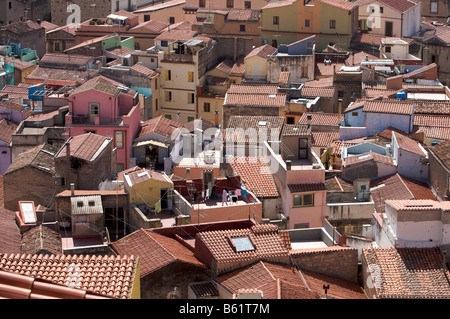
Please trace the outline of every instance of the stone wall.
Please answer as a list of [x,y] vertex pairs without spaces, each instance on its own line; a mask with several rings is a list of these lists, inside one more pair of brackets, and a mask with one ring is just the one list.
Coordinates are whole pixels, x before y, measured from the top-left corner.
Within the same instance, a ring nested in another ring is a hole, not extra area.
[[[171,298],[171,295],[175,293],[175,297],[186,299],[188,298],[188,288],[189,284],[197,282],[210,281],[210,272],[205,268],[198,267],[193,265],[177,261],[175,261],[168,265],[141,278],[141,299],[164,299]],[[141,269],[145,266],[141,265]]]
[[301,269],[301,270],[310,271],[351,281],[353,282],[357,282],[358,274],[358,250],[353,248],[336,247],[338,246],[321,249],[309,250],[302,253],[302,250],[298,250],[291,254],[292,258]]

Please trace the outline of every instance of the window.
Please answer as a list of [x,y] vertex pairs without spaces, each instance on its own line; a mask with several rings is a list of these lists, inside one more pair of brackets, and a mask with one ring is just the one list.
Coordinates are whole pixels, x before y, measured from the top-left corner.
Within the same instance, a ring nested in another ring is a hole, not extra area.
[[205,113],[209,113],[210,111],[210,103],[208,102],[204,102],[204,106],[203,108]]
[[301,159],[307,159],[308,157],[308,140],[304,138],[300,138],[299,141],[299,150],[298,148],[299,153],[298,158]]
[[301,70],[302,78],[307,78],[308,76],[308,67],[304,66],[300,68],[302,69]]
[[195,94],[193,93],[188,93],[188,102],[189,104],[193,104],[195,101]]
[[9,9],[13,8],[12,7],[12,2],[9,2],[8,5]]
[[310,27],[310,21],[311,20],[307,19],[305,21],[305,27]]
[[199,3],[199,7],[204,8],[205,6],[205,0],[200,0]]
[[273,24],[275,25],[279,25],[279,16],[273,16]]
[[169,17],[169,24],[174,24],[175,22],[175,18],[173,17]]
[[240,237],[238,238],[231,238],[231,241],[236,251],[236,252],[249,251],[250,251],[255,249],[249,237]]
[[369,6],[369,12],[373,12],[371,13],[375,12],[374,6]]
[[158,90],[158,80],[156,77],[154,80],[154,89],[157,90]]
[[123,148],[123,131],[115,131],[115,147],[120,149]]
[[234,0],[226,0],[226,7],[229,8],[233,8],[234,6]]
[[244,8],[247,9],[251,9],[251,1],[245,1],[244,4]]
[[119,9],[119,0],[117,0],[116,3],[116,11],[119,11],[120,7]]
[[117,163],[116,166],[117,173],[118,173],[124,170],[124,164],[122,163]]
[[155,102],[155,111],[158,111],[158,100],[156,97]]
[[358,116],[358,112],[352,112],[352,116]]
[[145,16],[144,14],[144,22],[150,21],[150,15],[146,14]]
[[188,73],[188,82],[194,82],[194,72],[190,71]]
[[172,119],[172,116],[168,114],[166,114],[165,117],[170,120]]
[[172,101],[172,92],[170,91],[166,91],[165,94],[165,100],[168,102]]
[[171,70],[165,70],[165,79],[166,81],[170,81],[171,79]]
[[380,13],[383,13],[384,12],[384,8],[382,7],[380,7]]
[[332,29],[336,29],[336,20],[330,20],[329,23],[329,28]]
[[60,42],[55,42],[54,45],[54,51],[56,52],[60,52]]
[[246,26],[244,25],[240,25],[240,30],[241,32],[245,32],[246,30]]
[[188,116],[187,119],[188,122],[190,122],[194,121],[195,118],[191,116]]
[[391,47],[387,46],[386,48],[385,46],[385,52],[387,53],[391,53]]
[[438,2],[436,1],[431,1],[430,4],[430,13],[432,13],[436,14],[438,11]]
[[62,186],[66,186],[66,178],[62,177],[61,176],[60,185]]
[[168,45],[168,41],[161,41],[160,45],[161,43],[161,47],[167,47]]
[[293,195],[293,207],[306,207],[313,206],[314,204],[314,194],[299,194],[297,195]]
[[295,117],[286,117],[286,124],[295,124]]
[[342,90],[338,90],[338,98],[343,98],[344,95],[344,91]]

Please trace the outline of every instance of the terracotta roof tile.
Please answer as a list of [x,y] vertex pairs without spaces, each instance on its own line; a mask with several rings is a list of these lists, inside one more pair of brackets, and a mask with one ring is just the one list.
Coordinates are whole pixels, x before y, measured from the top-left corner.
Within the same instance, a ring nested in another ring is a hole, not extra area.
[[[284,241],[279,234],[276,225],[256,225],[249,229],[238,229],[211,231],[200,232],[195,239],[202,241],[213,257],[219,265],[239,262],[244,263],[250,263],[262,259],[267,260],[285,258],[287,261],[288,255],[288,251]],[[230,242],[230,238],[242,238],[247,236],[250,240],[254,249],[253,250],[237,251]],[[261,227],[265,230],[262,232],[258,232]],[[268,229],[267,226],[276,226]]]
[[343,163],[344,167],[346,167],[352,165],[359,164],[368,161],[373,161],[390,165],[394,165],[394,162],[392,158],[387,156],[381,155],[371,151],[366,153],[360,154],[356,156],[351,156],[344,159]]
[[259,142],[260,138],[264,140],[270,140],[275,133],[277,139],[278,139],[282,130],[284,121],[284,117],[280,116],[230,116],[227,126],[226,139],[231,138],[236,142],[244,143],[245,142],[252,142],[254,143]]
[[422,126],[415,126],[416,129],[417,127],[417,133],[423,132],[425,137],[427,138],[436,139],[446,140],[450,139],[450,127],[442,127]]
[[190,287],[197,298],[204,298],[219,297],[219,293],[217,289],[216,285],[211,282],[203,282],[201,283],[194,283],[190,284]]
[[414,103],[389,102],[376,100],[369,100],[364,102],[363,112],[374,113],[396,114],[405,115],[409,115],[413,114],[414,110]]
[[301,93],[302,97],[320,97],[331,98],[334,96],[335,92],[335,88],[333,87],[304,87],[301,89]]
[[393,131],[392,135],[396,140],[400,149],[425,157],[427,155],[426,151],[422,148],[418,142],[406,136]]
[[253,94],[231,93],[226,93],[224,105],[231,106],[244,106],[253,107],[251,106],[260,107],[282,107],[286,105],[286,99],[287,95],[282,93],[272,94]]
[[53,65],[61,65],[64,69],[68,66],[74,66],[81,67],[86,65],[93,59],[92,56],[80,55],[76,54],[54,53],[47,53],[40,59],[39,65],[44,67],[50,64]]
[[54,156],[58,150],[57,148],[49,144],[42,144],[44,145],[37,146],[25,152],[19,154],[14,161],[10,165],[5,173],[5,175],[28,166],[38,169],[45,172],[49,174],[54,174],[55,172]]
[[[6,209],[0,206],[0,251],[4,253],[12,254],[16,254],[20,253],[21,241],[21,234],[19,229],[15,221],[15,212]],[[3,192],[3,185],[0,185],[2,189]]]
[[26,255],[31,254],[31,255],[36,254],[62,254],[62,249],[61,236],[59,232],[46,226],[41,224],[23,233],[22,237],[21,246],[21,253]]
[[375,204],[375,210],[379,213],[384,213],[385,209],[385,200],[437,200],[436,197],[427,185],[400,175],[401,174],[396,174],[373,180],[370,185],[371,189],[370,190],[372,198]]
[[142,123],[140,130],[137,135],[136,138],[144,136],[151,133],[155,133],[165,137],[170,138],[173,131],[178,128],[180,128],[183,126],[181,124],[175,121],[168,119],[163,116],[158,116],[158,117],[150,119]]
[[158,76],[158,72],[145,66],[146,65],[138,64],[134,64],[130,69],[136,72],[144,75],[150,78],[154,78],[154,77]]
[[[377,1],[388,6],[400,12],[404,12],[412,7],[417,5],[417,3],[413,1],[409,0],[379,0]],[[361,6],[376,2],[376,0],[360,0],[355,3],[360,6]]]
[[[132,256],[60,255],[0,254],[0,270],[7,271],[26,276],[41,279],[71,287],[79,288],[89,292],[96,293],[122,299],[126,299],[131,297],[132,287],[138,267],[138,259]],[[78,269],[78,277],[72,274]]]
[[43,29],[45,30],[45,28],[37,23],[31,20],[26,20],[28,21],[20,21],[5,25],[0,28],[0,30],[6,30],[10,32],[15,34],[20,35],[36,31],[36,30]]
[[312,143],[311,141],[312,146],[327,147],[331,146],[333,141],[338,140],[340,135],[339,136],[339,132],[331,132],[313,131],[312,133],[311,131],[312,139]]
[[314,125],[331,125],[336,126],[340,124],[344,119],[344,115],[339,116],[339,114],[335,113],[323,113],[307,112],[302,114],[302,116],[299,121],[299,124],[307,124],[308,122],[308,115],[311,115],[311,124]]
[[289,81],[290,72],[288,71],[282,71],[281,73],[280,71],[280,75],[279,78],[278,83],[288,83]]
[[309,135],[308,128],[309,127],[305,124],[284,124],[281,135],[284,137],[287,136],[304,136]]
[[[103,150],[109,143],[112,143],[112,138],[102,136],[97,134],[91,133],[85,133],[77,136],[73,136],[70,142],[70,152],[71,156],[88,161],[94,161],[97,156],[99,151]],[[58,154],[58,158],[65,157],[67,152],[63,151]]]
[[333,6],[333,7],[350,11],[359,6],[358,5],[353,2],[348,1],[344,0],[314,0],[320,3],[321,3]]
[[277,94],[278,92],[278,87],[277,85],[265,84],[231,84],[228,90],[227,89],[227,93],[248,94]]
[[12,135],[16,129],[18,125],[6,119],[2,119],[1,121],[0,119],[0,140],[7,143],[8,144],[10,143],[12,139]]
[[353,184],[349,183],[341,178],[336,176],[334,176],[334,177],[326,179],[325,182],[325,186],[327,190],[327,192],[354,192],[354,188]]
[[132,255],[137,255],[140,259],[140,272],[141,278],[166,266],[178,260],[204,269],[206,266],[195,258],[194,253],[175,239],[161,235],[150,230],[140,229],[115,242],[111,246],[113,251],[119,256]]
[[287,185],[291,193],[313,192],[322,191],[326,191],[326,187],[324,183],[318,183],[310,184],[304,183],[302,184],[289,184]]
[[443,270],[443,265],[442,261],[443,257],[438,248],[390,248],[363,248],[362,255],[368,265],[372,265],[372,269],[369,270],[376,283],[374,290],[377,298],[418,298],[422,299],[435,298],[450,298],[450,287],[448,280],[450,273],[447,267]]
[[245,58],[246,59],[256,56],[266,59],[269,55],[271,55],[276,52],[277,49],[267,44],[260,46],[255,48],[246,55]]
[[245,187],[257,197],[261,198],[280,197],[273,177],[269,170],[269,164],[261,158],[245,157],[234,157],[230,159],[230,164],[236,175],[239,175]]
[[229,11],[227,16],[226,19],[232,21],[259,21],[260,17],[260,10],[242,9],[234,8]]
[[163,172],[158,172],[153,170],[145,169],[147,168],[142,168],[138,170],[137,170],[127,173],[128,177],[132,184],[130,186],[134,185],[150,180],[156,180],[161,182],[170,183],[172,183],[171,182],[167,175]]
[[434,146],[432,146],[428,147],[429,150],[438,157],[443,164],[448,168],[446,169],[450,169],[450,140],[446,140],[446,141],[440,143]]
[[0,294],[0,298],[5,299],[110,299],[114,297],[92,293],[78,288],[67,287],[63,285],[39,278],[34,278],[19,274],[0,270],[0,284],[2,287]]

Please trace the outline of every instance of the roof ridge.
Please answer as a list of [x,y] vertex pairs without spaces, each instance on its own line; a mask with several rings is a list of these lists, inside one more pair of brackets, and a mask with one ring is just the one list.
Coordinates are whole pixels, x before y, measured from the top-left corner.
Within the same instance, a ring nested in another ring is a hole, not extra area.
[[[142,228],[140,229],[144,231],[144,234],[150,238],[159,246],[170,256],[175,260],[178,260],[178,258],[176,257],[167,249],[154,237],[151,235],[150,234],[151,230],[148,231],[148,232],[144,229]],[[165,235],[160,235],[163,236]]]
[[411,190],[409,188],[404,181],[401,175],[397,173],[396,174],[396,175],[400,180],[403,185],[407,190],[411,196],[411,199],[414,199],[415,197]]
[[271,272],[266,266],[263,261],[259,261],[259,262],[262,266],[268,273],[273,280],[275,281],[277,280]]

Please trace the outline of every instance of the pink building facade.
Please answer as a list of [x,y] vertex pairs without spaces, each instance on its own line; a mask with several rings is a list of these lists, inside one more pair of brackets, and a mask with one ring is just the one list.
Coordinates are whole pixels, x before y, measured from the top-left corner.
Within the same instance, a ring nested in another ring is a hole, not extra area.
[[139,129],[141,101],[137,92],[119,85],[115,82],[102,77],[98,77],[88,81],[74,91],[69,97],[69,112],[66,116],[66,124],[69,136],[75,136],[89,132],[93,132],[99,135],[113,138],[116,152],[117,173],[130,167],[130,160],[131,144]]

